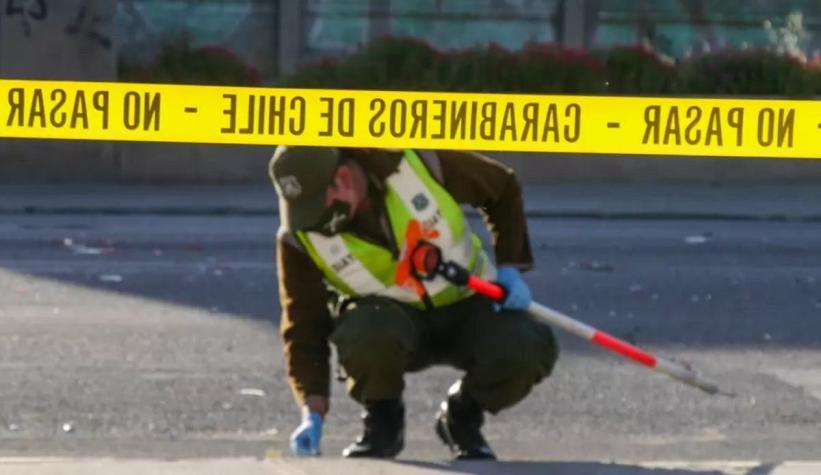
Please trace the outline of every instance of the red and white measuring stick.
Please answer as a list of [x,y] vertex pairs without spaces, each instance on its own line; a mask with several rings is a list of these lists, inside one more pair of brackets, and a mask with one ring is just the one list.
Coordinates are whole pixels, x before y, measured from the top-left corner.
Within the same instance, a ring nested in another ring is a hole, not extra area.
[[[532,301],[527,312],[541,319],[572,334],[626,357],[638,363],[712,395],[719,394],[734,396],[730,393],[721,391],[717,385],[700,377],[696,372],[687,365],[667,359],[658,357],[631,344],[538,303]],[[424,242],[414,254],[414,266],[419,277],[426,279],[439,275],[457,285],[465,286],[495,301],[502,301],[505,297],[505,290],[502,286],[482,279],[469,273],[463,268],[451,262],[442,262],[441,252],[434,246]]]
[[[538,303],[532,302],[528,308],[528,312],[568,332],[628,358],[638,363],[667,375],[677,380],[702,390],[711,395],[718,394],[720,391],[717,385],[702,378],[694,371],[683,364],[667,359],[655,356],[631,344]],[[472,279],[468,283],[468,287],[491,298],[497,295],[504,295],[504,290],[496,288],[489,296],[485,291],[494,284],[476,279]]]

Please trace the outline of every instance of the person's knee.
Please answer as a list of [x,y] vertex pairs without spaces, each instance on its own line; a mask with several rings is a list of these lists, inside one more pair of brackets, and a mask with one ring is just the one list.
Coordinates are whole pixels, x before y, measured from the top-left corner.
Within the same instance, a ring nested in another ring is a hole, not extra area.
[[523,349],[517,352],[503,352],[492,355],[479,362],[473,369],[472,373],[480,379],[503,386],[529,388],[537,384],[550,375],[555,364],[555,358],[549,353],[539,353]]
[[540,380],[551,375],[558,359],[560,354],[558,343],[552,329],[545,323],[534,321],[531,333],[532,338],[525,352],[529,352],[533,360],[537,362],[538,370],[540,376]]
[[415,347],[415,329],[408,317],[397,304],[383,300],[371,300],[355,307],[345,313],[330,338],[337,348],[340,362],[350,374],[381,370],[402,370],[408,364]]
[[558,356],[557,346],[551,344],[551,339],[544,338],[526,343],[522,342],[518,349],[511,347],[491,354],[479,361],[468,373],[469,387],[474,396],[481,404],[485,410],[495,414],[520,402],[540,383],[552,373]]
[[366,332],[359,335],[359,339],[348,346],[337,347],[340,362],[349,374],[355,374],[379,371],[394,371],[401,372],[410,363],[412,349],[405,340],[394,335],[389,335]]
[[528,315],[510,315],[505,318],[519,319],[510,322],[505,332],[498,332],[487,339],[484,352],[487,356],[487,365],[497,368],[507,368],[510,372],[511,377],[535,384],[551,374],[558,359],[559,353],[558,345],[552,329],[546,324],[535,319]]
[[517,403],[526,397],[536,385],[551,374],[558,358],[559,350],[554,334],[548,325],[524,313],[507,313],[482,320],[474,333],[473,361],[469,366],[465,381],[467,389],[480,403],[484,409],[494,414]]

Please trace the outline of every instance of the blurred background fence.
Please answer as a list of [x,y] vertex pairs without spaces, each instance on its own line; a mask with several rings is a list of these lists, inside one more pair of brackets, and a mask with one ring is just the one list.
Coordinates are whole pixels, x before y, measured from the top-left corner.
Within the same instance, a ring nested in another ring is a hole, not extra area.
[[702,0],[284,0],[121,0],[117,2],[115,30],[122,64],[143,64],[162,55],[164,49],[188,40],[193,48],[211,47],[235,54],[258,72],[263,81],[272,81],[320,58],[334,58],[357,51],[370,42],[383,36],[416,37],[439,49],[463,49],[492,43],[514,51],[527,44],[552,42],[567,46],[598,49],[627,44],[642,44],[667,57],[682,58],[730,47],[746,48],[767,47],[784,50],[813,59],[821,46],[821,3],[813,0],[723,0],[719,2]]
[[[225,77],[223,81],[257,81],[270,83],[322,58],[335,58],[354,53],[375,39],[386,36],[419,38],[438,50],[461,50],[493,44],[514,51],[533,43],[552,43],[574,48],[605,49],[621,45],[642,45],[665,58],[680,59],[728,48],[771,48],[813,61],[821,49],[821,2],[813,0],[585,0],[2,0],[0,71],[7,77],[20,71],[14,67],[15,53],[25,54],[33,37],[46,36],[54,42],[79,41],[113,52],[119,73],[129,79],[141,71],[158,73],[154,80],[181,78],[191,82],[218,81],[212,67]],[[232,59],[247,67],[246,77],[234,71],[225,72]],[[25,72],[48,77],[48,64],[42,64],[42,70]]]

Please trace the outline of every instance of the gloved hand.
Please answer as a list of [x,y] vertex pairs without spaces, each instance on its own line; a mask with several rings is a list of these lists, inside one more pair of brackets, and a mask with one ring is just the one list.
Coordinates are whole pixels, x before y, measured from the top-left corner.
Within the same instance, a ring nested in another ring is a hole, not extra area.
[[316,456],[320,455],[320,446],[322,434],[323,420],[320,414],[303,407],[302,421],[301,425],[293,432],[290,439],[291,449],[294,455],[299,456]]
[[528,286],[522,278],[520,272],[515,267],[503,266],[498,269],[496,281],[505,288],[507,294],[505,301],[501,303],[502,310],[521,311],[526,310],[529,306],[532,300],[531,292]]

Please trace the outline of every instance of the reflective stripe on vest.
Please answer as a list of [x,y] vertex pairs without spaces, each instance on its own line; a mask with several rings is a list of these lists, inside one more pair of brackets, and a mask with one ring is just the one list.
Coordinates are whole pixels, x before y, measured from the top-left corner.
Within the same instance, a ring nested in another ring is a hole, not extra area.
[[[406,238],[411,221],[416,220],[427,234],[437,236],[426,239],[442,249],[444,259],[451,260],[488,279],[495,279],[495,269],[482,248],[480,240],[472,231],[459,205],[430,174],[416,152],[407,150],[396,171],[386,181],[385,207],[395,240],[401,246],[399,259],[395,259],[389,250],[348,233],[341,233],[330,237],[314,232],[300,232],[296,233],[308,253],[323,273],[328,282],[339,291],[350,296],[381,295],[420,307],[425,306],[414,285],[398,285],[396,280],[398,263],[407,253]],[[422,283],[425,293],[434,306],[448,305],[469,296],[472,292],[467,289],[455,287],[442,278]]]

